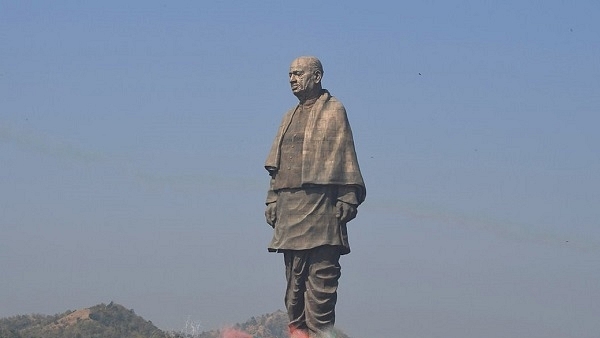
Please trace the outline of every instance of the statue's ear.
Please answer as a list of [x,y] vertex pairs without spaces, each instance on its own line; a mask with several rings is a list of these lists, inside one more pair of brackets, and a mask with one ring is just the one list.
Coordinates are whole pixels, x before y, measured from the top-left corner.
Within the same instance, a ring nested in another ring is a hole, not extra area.
[[314,73],[315,79],[315,83],[320,83],[322,79],[322,72],[318,71],[320,70],[315,70]]

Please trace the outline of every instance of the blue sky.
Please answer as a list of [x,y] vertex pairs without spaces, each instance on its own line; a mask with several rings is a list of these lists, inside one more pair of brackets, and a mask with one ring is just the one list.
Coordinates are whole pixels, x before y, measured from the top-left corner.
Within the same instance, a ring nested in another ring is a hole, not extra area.
[[0,285],[0,317],[28,313],[55,313],[112,301],[125,305],[163,329],[182,329],[189,318],[208,330],[283,308],[284,273],[282,256],[265,251],[272,232],[262,216],[268,177],[262,165],[283,113],[297,102],[287,83],[288,64],[299,55],[317,55],[325,66],[324,86],[346,105],[368,194],[349,230],[353,253],[343,258],[337,324],[354,337],[596,337],[600,329],[600,265],[600,138],[597,131],[600,120],[600,42],[599,3],[595,1],[551,1],[289,2],[103,1],[0,1]]

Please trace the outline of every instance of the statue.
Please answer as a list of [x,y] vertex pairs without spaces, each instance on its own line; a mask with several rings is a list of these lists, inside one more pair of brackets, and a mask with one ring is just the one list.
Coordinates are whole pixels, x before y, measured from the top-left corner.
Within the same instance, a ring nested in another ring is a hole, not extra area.
[[365,200],[366,190],[356,156],[352,134],[344,106],[326,90],[322,88],[323,67],[317,58],[306,56],[295,59],[290,65],[289,80],[293,94],[298,98],[299,104],[285,114],[266,161],[265,166],[271,177],[269,190],[267,194],[265,215],[267,223],[275,229],[268,251],[283,253],[287,283],[285,302],[289,320],[289,326],[292,337],[326,337],[334,325],[338,283],[341,273],[339,257],[350,252],[347,231],[347,223],[356,217],[358,206]]

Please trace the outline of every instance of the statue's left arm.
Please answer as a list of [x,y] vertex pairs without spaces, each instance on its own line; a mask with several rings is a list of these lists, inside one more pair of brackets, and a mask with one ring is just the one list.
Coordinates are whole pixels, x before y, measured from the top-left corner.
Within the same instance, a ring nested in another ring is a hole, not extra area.
[[346,223],[350,221],[355,218],[357,214],[357,210],[359,203],[357,195],[357,187],[350,185],[340,185],[337,189],[336,213],[336,217],[339,219],[340,223]]

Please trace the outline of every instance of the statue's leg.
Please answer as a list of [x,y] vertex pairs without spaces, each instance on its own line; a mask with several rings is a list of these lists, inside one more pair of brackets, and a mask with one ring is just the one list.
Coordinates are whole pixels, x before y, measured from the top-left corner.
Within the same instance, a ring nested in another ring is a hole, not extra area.
[[289,319],[289,328],[291,333],[298,331],[307,332],[305,309],[305,302],[306,280],[308,272],[308,265],[306,259],[306,251],[285,250],[284,256],[286,271],[287,287],[284,301],[285,303]]
[[337,299],[337,295],[338,281],[341,275],[341,268],[339,263],[340,253],[339,248],[335,246],[322,246],[311,250],[309,271],[306,289],[306,322],[312,337],[327,337],[335,322],[335,307]]

